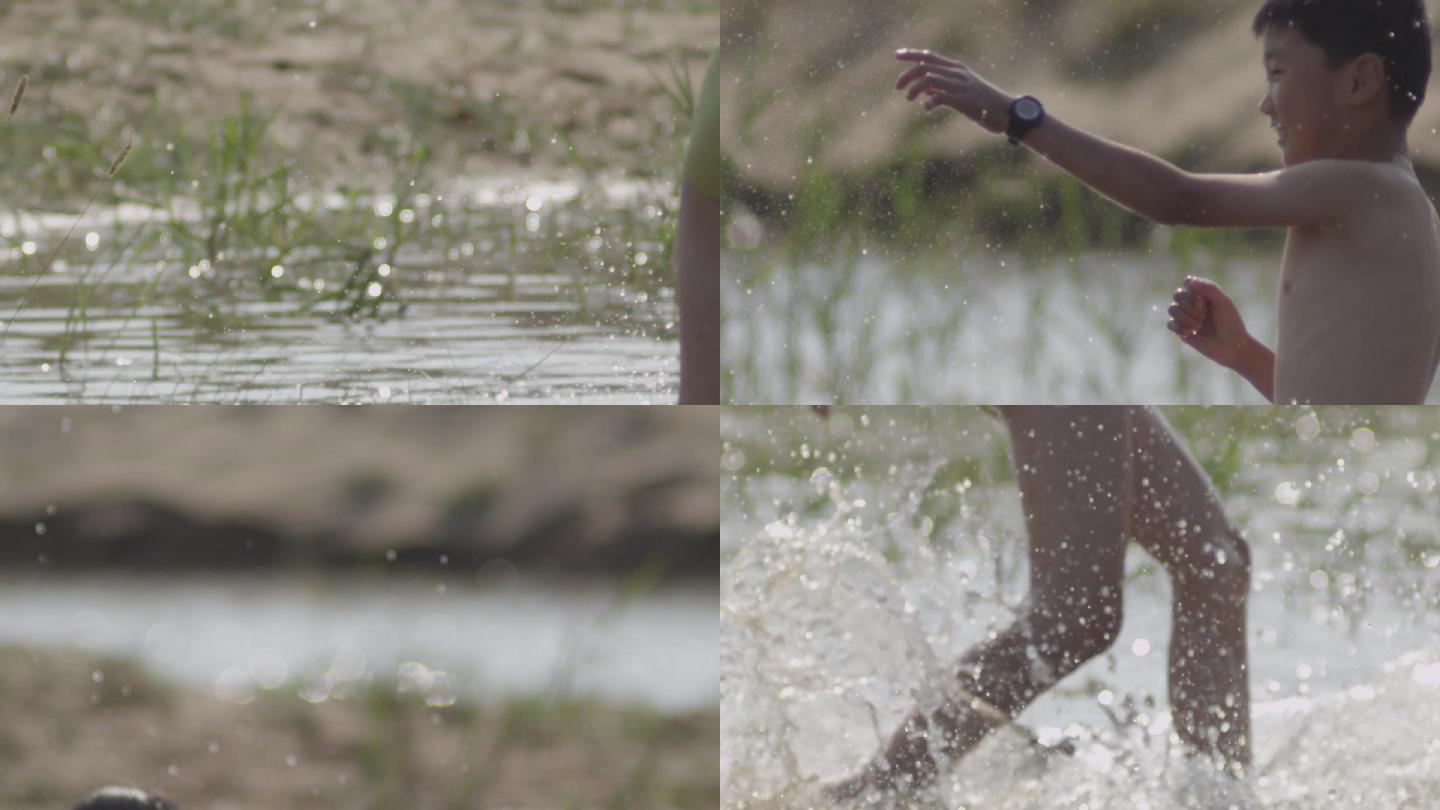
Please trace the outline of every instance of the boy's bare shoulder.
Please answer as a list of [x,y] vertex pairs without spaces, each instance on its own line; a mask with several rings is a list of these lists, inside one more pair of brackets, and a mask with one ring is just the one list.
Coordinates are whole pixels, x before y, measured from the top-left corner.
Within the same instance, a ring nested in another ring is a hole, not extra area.
[[1357,212],[1370,212],[1379,209],[1391,210],[1419,205],[1428,211],[1433,211],[1428,198],[1412,169],[1397,163],[1360,160],[1327,159],[1308,162],[1294,169],[1307,168],[1315,183],[1343,190],[1347,206]]

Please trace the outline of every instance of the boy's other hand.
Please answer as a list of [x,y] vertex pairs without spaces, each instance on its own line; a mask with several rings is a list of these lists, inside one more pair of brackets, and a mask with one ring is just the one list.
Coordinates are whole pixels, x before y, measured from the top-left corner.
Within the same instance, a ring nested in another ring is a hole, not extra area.
[[1198,352],[1225,367],[1233,369],[1239,364],[1251,339],[1235,304],[1216,284],[1208,280],[1191,277],[1174,294],[1174,302],[1168,311],[1170,318],[1167,327]]
[[946,105],[965,115],[990,132],[997,134],[1005,132],[1008,124],[1009,106],[1014,98],[988,82],[961,62],[925,50],[902,49],[895,54],[898,61],[916,63],[899,76],[896,86],[897,90],[908,90],[906,99],[912,101],[921,95],[925,96],[924,109],[930,111]]

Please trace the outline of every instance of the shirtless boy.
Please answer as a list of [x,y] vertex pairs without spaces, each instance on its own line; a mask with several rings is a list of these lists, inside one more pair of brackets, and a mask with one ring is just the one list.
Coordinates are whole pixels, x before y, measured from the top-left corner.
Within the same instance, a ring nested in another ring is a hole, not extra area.
[[1244,377],[1271,402],[1319,404],[1420,404],[1424,401],[1440,361],[1440,222],[1408,159],[1407,130],[1423,100],[1431,69],[1430,28],[1422,0],[1380,0],[1359,5],[1345,0],[1266,0],[1253,23],[1261,40],[1268,87],[1258,109],[1277,130],[1285,168],[1258,175],[1194,174],[1144,153],[1081,131],[1046,113],[1038,100],[1007,94],[958,61],[925,51],[901,50],[896,58],[913,64],[896,82],[911,101],[923,95],[925,110],[952,107],[993,133],[1007,133],[1115,202],[1161,225],[1219,228],[1288,228],[1280,281],[1278,342],[1274,352],[1248,333],[1234,303],[1212,282],[1189,278],[1175,296],[1169,327],[1194,349]]

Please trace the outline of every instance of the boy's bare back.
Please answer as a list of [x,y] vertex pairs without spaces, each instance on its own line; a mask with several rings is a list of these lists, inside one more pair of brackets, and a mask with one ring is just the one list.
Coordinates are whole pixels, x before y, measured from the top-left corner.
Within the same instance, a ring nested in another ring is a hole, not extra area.
[[1375,183],[1359,189],[1348,216],[1337,224],[1289,227],[1280,280],[1278,345],[1275,354],[1274,402],[1279,403],[1365,404],[1423,403],[1440,361],[1440,219],[1407,161],[1375,164]]

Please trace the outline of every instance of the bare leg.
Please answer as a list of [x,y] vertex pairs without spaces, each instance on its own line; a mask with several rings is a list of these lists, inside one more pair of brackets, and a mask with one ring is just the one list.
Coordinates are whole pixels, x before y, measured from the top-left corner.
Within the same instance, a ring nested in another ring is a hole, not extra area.
[[961,757],[1067,674],[1110,647],[1121,626],[1124,555],[1130,496],[1131,451],[1124,408],[1025,407],[1001,409],[1011,433],[1013,458],[1028,530],[1031,577],[1028,612],[1011,626],[967,652],[957,665],[957,690],[969,697],[948,704],[928,718],[918,713],[909,718],[882,755],[857,776],[829,789],[833,798],[852,798],[875,788],[902,790],[930,782],[937,773],[929,743],[937,741],[946,756]]
[[910,716],[881,755],[856,776],[829,789],[832,798],[853,798],[874,788],[904,789],[929,783],[938,772],[930,744],[937,741],[947,756],[961,757],[1055,683],[1110,646],[1120,630],[1125,542],[1132,535],[1168,569],[1175,590],[1170,682],[1178,735],[1192,748],[1243,769],[1249,762],[1249,713],[1245,666],[1245,604],[1249,575],[1249,549],[1227,521],[1210,483],[1157,414],[1145,409],[1113,407],[1002,407],[1011,434],[1014,460],[1030,542],[1031,591],[1029,612],[1000,634],[966,652],[957,666],[957,686],[966,698],[949,703],[928,717],[918,711]]
[[1211,757],[1237,773],[1247,770],[1252,760],[1248,675],[1246,608],[1250,582],[1250,550],[1223,512],[1223,508],[1206,475],[1155,412],[1138,408],[1132,413],[1136,458],[1135,505],[1132,531],[1138,543],[1167,569],[1173,588],[1172,627],[1169,661],[1169,693],[1177,734],[1192,752]]

